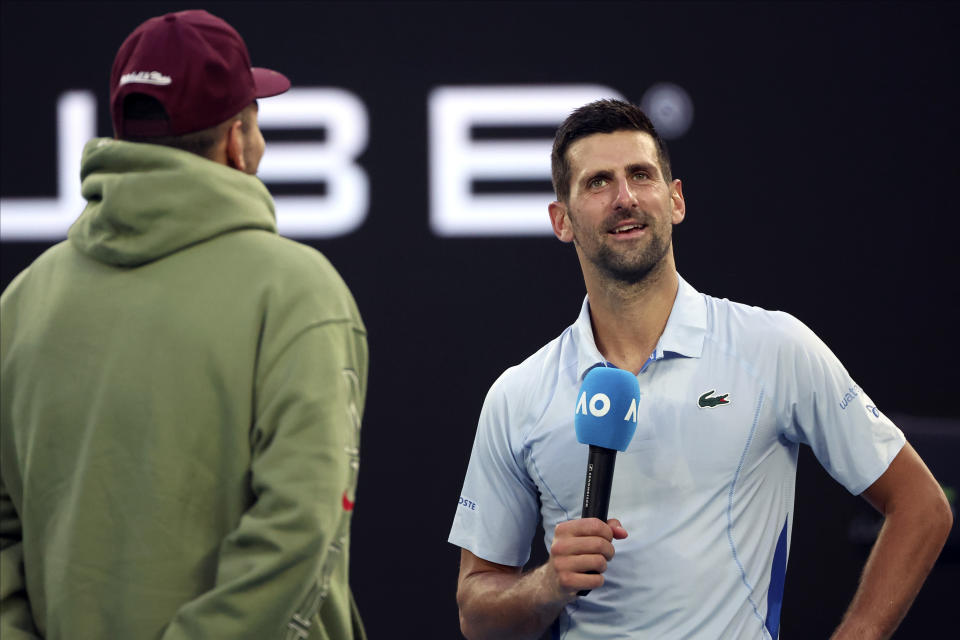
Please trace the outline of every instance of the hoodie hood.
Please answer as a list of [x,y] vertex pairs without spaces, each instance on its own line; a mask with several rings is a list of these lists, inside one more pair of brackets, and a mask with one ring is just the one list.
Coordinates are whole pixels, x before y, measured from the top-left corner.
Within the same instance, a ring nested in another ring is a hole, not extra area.
[[186,247],[228,232],[243,229],[260,229],[276,233],[274,202],[264,184],[256,177],[187,152],[163,146],[102,138],[91,140],[84,148],[81,167],[82,195],[89,202],[68,233],[69,240],[78,250],[96,260],[116,266],[132,267],[158,259]]

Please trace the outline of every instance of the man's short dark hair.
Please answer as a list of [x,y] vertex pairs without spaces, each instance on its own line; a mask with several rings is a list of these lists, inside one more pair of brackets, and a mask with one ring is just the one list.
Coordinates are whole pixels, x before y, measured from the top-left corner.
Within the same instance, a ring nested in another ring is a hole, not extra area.
[[553,186],[558,200],[565,203],[570,197],[570,165],[566,153],[570,145],[579,139],[597,133],[611,133],[624,130],[645,132],[652,137],[657,146],[660,169],[664,180],[668,183],[672,181],[669,156],[666,146],[648,117],[639,107],[624,101],[612,99],[605,99],[592,102],[577,109],[571,113],[558,129],[554,139],[551,156],[551,162]]
[[[185,151],[207,158],[211,156],[213,149],[221,134],[219,123],[213,127],[177,136],[168,136],[142,137],[126,135],[123,139],[127,141],[155,144],[176,148]],[[123,106],[123,116],[125,120],[134,121],[165,121],[170,119],[161,103],[156,99],[148,95],[139,93],[135,93],[125,96]]]

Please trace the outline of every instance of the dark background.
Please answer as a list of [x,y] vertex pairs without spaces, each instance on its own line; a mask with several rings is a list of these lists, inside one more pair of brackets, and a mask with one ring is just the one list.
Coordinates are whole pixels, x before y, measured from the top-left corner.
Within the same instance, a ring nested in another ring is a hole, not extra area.
[[[435,86],[585,83],[608,85],[636,102],[654,82],[675,82],[690,94],[696,112],[691,130],[670,144],[675,176],[683,179],[689,215],[674,232],[678,270],[704,293],[792,313],[809,325],[837,354],[860,385],[904,430],[943,484],[958,487],[960,436],[956,340],[958,287],[957,208],[952,192],[958,183],[958,10],[950,4],[898,3],[321,3],[206,3],[203,7],[231,22],[245,38],[255,65],[283,70],[298,86],[341,87],[356,94],[368,109],[370,140],[359,162],[371,179],[370,206],[364,225],[344,237],[304,240],[327,254],[350,285],[369,329],[371,372],[353,536],[352,583],[371,638],[459,638],[454,598],[459,550],[446,542],[485,390],[503,369],[522,360],[576,319],[584,289],[574,251],[551,237],[440,238],[428,224],[427,96]],[[137,24],[154,15],[197,6],[173,3],[3,2],[0,196],[51,197],[56,193],[56,98],[67,89],[93,89],[98,99],[98,135],[111,135],[107,102],[109,69],[118,45]],[[870,508],[831,481],[805,448],[800,463],[796,516],[783,613],[782,639],[827,637],[855,588],[874,524]],[[953,547],[942,557],[897,637],[920,637],[954,628],[948,597],[960,582],[960,553]],[[2,287],[51,243],[5,242],[0,259]]]

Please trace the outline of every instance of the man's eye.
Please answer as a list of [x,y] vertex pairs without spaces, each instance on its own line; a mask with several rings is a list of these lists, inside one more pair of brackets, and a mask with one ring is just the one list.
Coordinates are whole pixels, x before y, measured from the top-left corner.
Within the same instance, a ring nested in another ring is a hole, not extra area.
[[590,188],[599,188],[605,186],[607,183],[607,179],[598,177],[593,179],[589,183]]
[[645,180],[649,178],[649,176],[646,171],[641,171],[634,174],[634,178],[640,180]]

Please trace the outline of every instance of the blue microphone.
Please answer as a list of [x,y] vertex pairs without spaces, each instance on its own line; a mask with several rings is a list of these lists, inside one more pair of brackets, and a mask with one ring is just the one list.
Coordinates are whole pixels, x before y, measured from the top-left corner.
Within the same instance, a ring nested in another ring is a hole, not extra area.
[[[582,518],[595,517],[606,523],[617,451],[625,451],[633,437],[637,427],[637,415],[640,398],[639,384],[635,375],[629,371],[608,367],[595,367],[586,374],[577,397],[574,424],[578,441],[589,446],[582,512]],[[577,595],[586,596],[591,590],[580,590]]]

